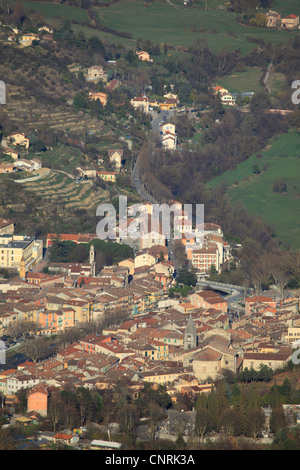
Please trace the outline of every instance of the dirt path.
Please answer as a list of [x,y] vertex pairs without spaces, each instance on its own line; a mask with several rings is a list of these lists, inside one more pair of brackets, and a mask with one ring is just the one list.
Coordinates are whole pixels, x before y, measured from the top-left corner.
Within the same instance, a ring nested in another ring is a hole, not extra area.
[[273,62],[269,62],[271,63],[268,65],[267,71],[263,80],[263,83],[267,90],[269,94],[271,93],[271,89],[270,88],[267,84],[268,80],[269,82],[271,71],[273,66]]

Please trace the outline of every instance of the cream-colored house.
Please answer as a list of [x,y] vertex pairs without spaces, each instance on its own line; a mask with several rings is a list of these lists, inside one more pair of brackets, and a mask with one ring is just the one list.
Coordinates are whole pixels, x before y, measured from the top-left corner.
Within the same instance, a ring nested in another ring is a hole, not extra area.
[[291,14],[287,16],[282,18],[281,21],[281,28],[284,29],[294,29],[298,28],[299,24],[299,16],[294,14]]
[[102,171],[97,171],[97,176],[104,180],[105,181],[112,182],[116,182],[116,177],[117,173],[116,172]]
[[40,32],[43,32],[44,31],[50,34],[53,34],[54,30],[48,26],[45,26],[47,25],[41,27],[37,30]]
[[170,150],[175,150],[177,147],[177,142],[176,127],[174,124],[170,123],[166,123],[161,126],[162,138],[162,145],[165,149]]
[[137,51],[136,54],[138,58],[138,60],[143,61],[149,62],[153,62],[153,59],[151,58],[149,53],[145,51]]
[[170,123],[166,123],[162,125],[161,128],[163,135],[168,133],[175,134],[176,132],[176,128],[175,124]]
[[141,253],[136,256],[134,260],[134,267],[135,269],[140,267],[149,266],[154,266],[156,262],[156,258],[153,256],[147,253]]
[[80,176],[90,178],[96,178],[97,174],[97,170],[94,167],[90,166],[85,166],[83,167],[77,167],[76,169],[80,175]]
[[176,102],[180,102],[179,101],[178,95],[177,95],[173,93],[170,92],[162,96],[168,100],[175,100]]
[[281,14],[275,11],[271,10],[270,10],[266,13],[265,14],[267,22],[267,27],[277,27],[279,24],[280,26],[281,18]]
[[107,73],[103,68],[101,65],[96,65],[89,67],[87,73],[87,79],[90,80],[98,80],[107,81]]
[[223,93],[225,94],[220,94],[222,104],[227,105],[234,106],[236,102],[236,101],[233,95],[229,93]]
[[21,36],[19,40],[21,45],[24,47],[26,47],[31,46],[33,41],[39,41],[40,39],[38,35],[39,34],[31,33],[26,33]]
[[292,350],[291,347],[284,347],[279,351],[271,353],[247,352],[244,353],[243,364],[243,369],[247,368],[250,369],[259,370],[262,364],[270,368],[274,371],[277,369],[280,369],[286,366],[291,357]]
[[15,132],[7,137],[7,141],[10,142],[11,145],[17,145],[24,146],[27,150],[29,147],[30,142],[29,140],[24,133]]
[[123,152],[123,150],[121,149],[109,149],[108,152],[109,159],[110,163],[114,166],[116,170],[120,170],[122,166]]
[[296,342],[299,341],[300,343],[300,326],[289,326],[286,333],[283,336],[283,341],[291,344]]
[[145,96],[142,96],[138,97],[132,98],[130,102],[132,107],[135,109],[137,109],[145,113],[149,113],[149,99]]
[[123,266],[129,269],[129,275],[133,275],[134,274],[135,262],[133,258],[130,258],[123,260],[117,264],[120,266]]
[[0,235],[0,268],[14,268],[20,270],[21,261],[24,261],[25,270],[28,271],[37,264],[43,260],[43,241],[39,240],[34,237],[19,235]]
[[177,138],[176,134],[173,134],[169,133],[162,136],[162,146],[167,150],[175,150],[177,147]]
[[4,150],[5,154],[10,156],[15,160],[17,160],[19,158],[19,154],[17,150],[7,147]]

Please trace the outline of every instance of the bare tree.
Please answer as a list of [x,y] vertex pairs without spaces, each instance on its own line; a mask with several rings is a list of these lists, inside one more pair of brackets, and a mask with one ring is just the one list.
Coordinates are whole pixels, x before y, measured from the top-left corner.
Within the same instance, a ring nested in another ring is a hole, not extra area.
[[290,277],[282,267],[279,266],[274,268],[272,273],[276,288],[277,288],[280,294],[281,298],[282,299],[284,295],[284,290],[288,283],[290,279]]
[[195,425],[195,431],[199,438],[203,441],[205,434],[211,430],[212,428],[212,419],[211,415],[207,409],[205,408],[201,408],[196,412]]
[[49,353],[49,346],[47,340],[44,338],[43,338],[35,340],[33,339],[27,339],[25,342],[24,347],[24,351],[27,356],[35,363],[39,360],[45,359]]
[[285,257],[284,265],[287,272],[296,279],[299,284],[300,282],[300,252],[296,252],[298,253],[288,253]]
[[58,423],[62,421],[64,414],[64,409],[65,407],[61,398],[59,394],[57,394],[53,393],[49,401],[48,418],[52,421],[53,425],[53,432],[55,432],[57,427]]
[[23,321],[11,326],[7,329],[7,334],[15,339],[16,339],[21,336],[24,338],[30,333],[38,330],[38,326],[35,322]]
[[256,408],[248,411],[246,418],[246,426],[247,434],[251,437],[255,439],[257,439],[261,434],[262,430],[265,420],[265,415],[262,409],[258,408]]

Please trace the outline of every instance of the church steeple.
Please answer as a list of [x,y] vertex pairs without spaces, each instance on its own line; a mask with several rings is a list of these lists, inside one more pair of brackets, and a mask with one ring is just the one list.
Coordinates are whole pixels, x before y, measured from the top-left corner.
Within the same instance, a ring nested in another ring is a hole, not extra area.
[[95,277],[95,251],[94,246],[92,243],[90,246],[89,257],[89,261],[91,268],[91,276]]
[[19,271],[19,275],[21,279],[25,279],[26,277],[26,267],[24,257],[22,256],[20,263]]
[[189,349],[193,348],[197,346],[197,334],[195,324],[194,324],[192,316],[190,314],[190,316],[187,323],[184,335],[184,349]]

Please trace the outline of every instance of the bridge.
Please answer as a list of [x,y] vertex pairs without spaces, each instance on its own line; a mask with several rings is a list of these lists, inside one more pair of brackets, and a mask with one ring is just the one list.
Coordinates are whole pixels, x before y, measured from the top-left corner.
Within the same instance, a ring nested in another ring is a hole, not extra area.
[[230,294],[243,293],[244,293],[244,288],[240,286],[233,285],[221,283],[220,282],[204,280],[198,279],[197,281],[196,288],[200,287],[198,288],[204,287],[209,288]]
[[214,290],[217,290],[221,292],[227,293],[226,300],[230,302],[235,302],[242,299],[247,295],[251,295],[253,293],[253,289],[246,289],[241,286],[227,284],[215,281],[211,281],[200,279],[198,279],[196,286],[196,290],[206,288]]

